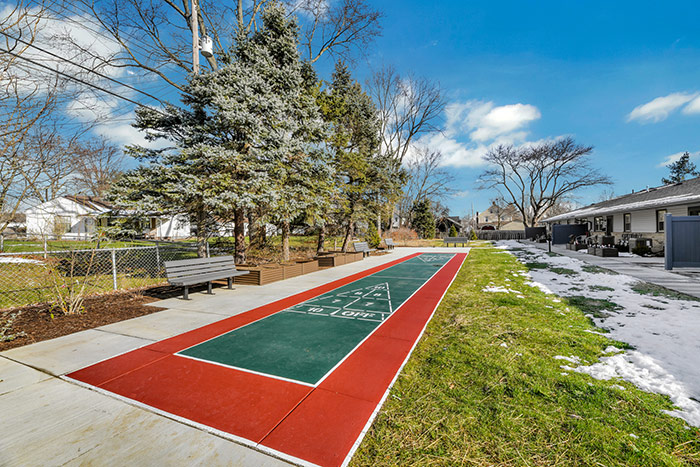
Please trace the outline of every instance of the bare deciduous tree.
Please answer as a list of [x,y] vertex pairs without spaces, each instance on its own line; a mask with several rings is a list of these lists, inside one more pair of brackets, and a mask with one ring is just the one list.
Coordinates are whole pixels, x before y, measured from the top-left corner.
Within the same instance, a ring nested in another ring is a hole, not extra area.
[[[191,1],[166,0],[145,2],[138,0],[80,0],[72,1],[64,0],[60,12],[56,7],[50,10],[69,20],[77,15],[88,15],[91,27],[103,28],[121,48],[110,56],[92,55],[100,65],[141,70],[142,74],[156,76],[182,92],[184,84],[183,76],[192,71],[192,50]],[[299,13],[304,47],[308,55],[307,59],[313,63],[328,52],[348,60],[353,50],[364,50],[381,32],[380,21],[382,14],[368,5],[364,0],[343,0],[331,2],[323,0],[285,0],[291,14]],[[214,56],[205,56],[210,71],[218,68],[217,56],[221,56],[235,40],[237,35],[247,35],[256,29],[260,13],[271,0],[230,0],[222,2],[210,0],[197,0],[199,37],[210,36],[214,46]],[[79,46],[68,34],[64,39]],[[91,54],[90,50],[83,46],[82,53]]]
[[369,83],[369,91],[379,109],[381,125],[382,149],[383,153],[391,153],[399,162],[403,162],[413,143],[422,135],[442,130],[440,118],[445,106],[445,100],[438,85],[424,78],[417,78],[410,75],[403,78],[391,67],[386,67],[374,73]]
[[592,167],[587,159],[592,151],[593,147],[576,144],[572,138],[568,137],[556,141],[521,147],[515,147],[511,145],[500,145],[490,150],[484,159],[490,166],[480,177],[480,189],[497,189],[501,195],[518,209],[523,217],[524,224],[529,227],[535,226],[552,207],[568,198],[577,190],[587,187],[613,183],[611,179]]
[[[4,230],[29,196],[33,194],[37,182],[43,174],[48,162],[41,155],[27,150],[31,133],[55,110],[60,83],[58,79],[48,80],[41,74],[33,78],[30,70],[21,59],[35,39],[43,11],[41,5],[30,8],[23,2],[19,2],[8,15],[0,19],[0,31],[4,33],[3,52],[0,56],[0,210],[3,220],[0,224],[0,232]],[[24,43],[10,39],[21,35]]]
[[327,52],[344,61],[351,61],[353,49],[363,53],[366,49],[381,33],[380,21],[383,16],[383,12],[373,9],[365,0],[343,0],[331,2],[327,0],[303,0],[294,2],[292,11],[297,10],[309,19],[302,22],[303,27],[301,45],[306,51],[306,58],[312,64]]
[[101,198],[123,172],[125,157],[121,149],[111,144],[106,139],[102,138],[82,143],[77,146],[75,153],[75,167],[76,173],[74,179],[76,188],[81,192]]
[[424,146],[416,149],[415,153],[409,156],[405,164],[408,180],[404,188],[404,194],[398,205],[398,209],[402,217],[408,218],[409,225],[412,218],[411,212],[415,201],[426,198],[431,199],[433,206],[437,206],[437,204],[455,191],[450,185],[455,179],[450,173],[441,166],[443,156],[441,152]]

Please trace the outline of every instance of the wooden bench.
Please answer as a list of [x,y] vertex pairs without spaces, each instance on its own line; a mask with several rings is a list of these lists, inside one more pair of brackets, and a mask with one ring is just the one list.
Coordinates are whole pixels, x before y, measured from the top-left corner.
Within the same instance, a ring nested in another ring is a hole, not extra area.
[[449,246],[449,244],[453,244],[457,247],[457,244],[462,244],[460,245],[464,246],[469,243],[469,238],[465,237],[446,237],[443,239],[445,245]]
[[384,239],[385,244],[388,250],[393,250],[395,246],[395,245],[392,238],[388,238]]
[[369,256],[372,252],[377,250],[375,249],[370,249],[368,243],[366,242],[354,242],[353,244],[355,252],[361,252],[363,253],[363,257]]
[[206,282],[208,286],[207,294],[212,294],[212,280],[228,279],[228,289],[232,288],[233,277],[247,274],[250,272],[237,270],[232,256],[221,256],[209,258],[199,258],[171,261],[164,262],[166,278],[171,285],[184,287],[183,299],[187,300],[188,296],[189,286],[192,285]]

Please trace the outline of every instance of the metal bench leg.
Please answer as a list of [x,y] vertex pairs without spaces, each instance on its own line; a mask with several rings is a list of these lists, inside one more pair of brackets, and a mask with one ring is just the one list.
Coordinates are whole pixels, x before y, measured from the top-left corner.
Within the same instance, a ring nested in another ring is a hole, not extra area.
[[233,279],[234,278],[228,278],[227,281],[228,285],[228,289],[232,289]]
[[184,290],[183,297],[184,300],[188,300],[188,286],[184,286]]
[[207,286],[207,294],[212,294],[212,283],[210,280],[207,284],[208,288]]

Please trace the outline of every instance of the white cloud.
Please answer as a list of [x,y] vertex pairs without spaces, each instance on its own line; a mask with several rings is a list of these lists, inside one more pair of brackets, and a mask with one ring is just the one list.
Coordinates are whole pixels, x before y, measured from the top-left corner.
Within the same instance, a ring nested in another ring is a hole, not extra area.
[[[657,167],[664,167],[679,160],[686,151],[682,151],[670,155],[665,158],[662,162],[657,165]],[[700,159],[700,151],[690,153],[690,159],[692,160],[696,159]]]
[[691,101],[683,108],[682,113],[687,115],[696,114],[700,114],[700,96],[697,97]]
[[[541,117],[540,111],[535,106],[521,103],[501,106],[496,106],[493,102],[475,101],[454,102],[447,105],[445,110],[446,128],[444,134],[433,134],[421,139],[421,143],[441,151],[444,157],[442,165],[456,167],[476,167],[484,165],[483,157],[491,147],[501,144],[519,144],[524,142],[529,135],[526,126]],[[459,141],[466,133],[469,137],[469,142]]]
[[480,118],[476,125],[476,129],[470,135],[473,141],[488,141],[495,138],[508,135],[534,121],[541,117],[539,110],[531,105],[515,104],[513,105],[506,105],[492,108],[489,112],[482,116]]
[[[627,119],[628,122],[635,120],[643,123],[663,121],[674,111],[698,97],[698,93],[673,93],[666,96],[658,97],[647,103],[639,106],[635,108],[628,114]],[[686,110],[683,113],[691,113]],[[698,106],[700,109],[700,102]]]
[[468,145],[442,134],[436,133],[420,139],[420,143],[429,147],[434,150],[439,150],[443,155],[442,165],[456,167],[478,167],[484,165],[483,157],[488,150],[487,146],[481,144],[470,147]]

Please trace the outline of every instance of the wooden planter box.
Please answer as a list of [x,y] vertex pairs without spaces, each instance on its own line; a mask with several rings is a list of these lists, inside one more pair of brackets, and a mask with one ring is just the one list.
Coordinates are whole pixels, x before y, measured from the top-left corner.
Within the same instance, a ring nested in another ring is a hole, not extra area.
[[302,269],[302,274],[307,274],[313,272],[318,271],[319,267],[319,261],[314,259],[315,260],[302,261],[298,262]]
[[250,274],[234,277],[234,283],[250,285],[262,285],[285,279],[285,269],[280,265],[265,265],[259,266],[245,265],[241,265],[236,268],[242,270],[248,270]]
[[578,244],[574,243],[576,244],[567,244],[566,248],[569,250],[576,251],[577,251],[588,248],[587,247],[587,245],[583,244]]
[[296,263],[281,264],[284,272],[284,279],[288,279],[290,278],[299,276],[303,274],[302,269],[302,264],[294,262]]
[[604,247],[602,248],[597,248],[596,251],[596,256],[605,257],[618,257],[619,253],[617,249],[613,247]]
[[346,260],[347,256],[343,254],[335,254],[331,254],[317,257],[319,267],[333,267],[341,265],[346,264]]
[[587,253],[592,255],[596,255],[597,253],[598,248],[596,247],[588,247],[587,249]]
[[346,253],[346,263],[348,263],[358,261],[363,259],[364,255],[362,252],[350,252]]

